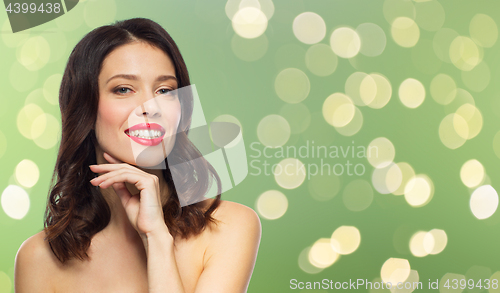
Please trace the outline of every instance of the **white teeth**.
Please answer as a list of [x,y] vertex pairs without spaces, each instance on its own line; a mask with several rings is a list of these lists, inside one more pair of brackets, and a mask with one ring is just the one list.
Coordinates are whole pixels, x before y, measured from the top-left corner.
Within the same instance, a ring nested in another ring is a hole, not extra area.
[[133,130],[135,131],[130,131],[129,134],[131,136],[147,139],[152,139],[160,137],[162,135],[161,131],[153,130]]

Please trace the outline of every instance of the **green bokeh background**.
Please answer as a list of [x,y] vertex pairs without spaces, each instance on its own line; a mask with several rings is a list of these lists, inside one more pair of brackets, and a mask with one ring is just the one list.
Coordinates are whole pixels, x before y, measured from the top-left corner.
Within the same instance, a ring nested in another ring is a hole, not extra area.
[[[277,184],[273,176],[250,175],[239,185],[223,195],[223,199],[238,202],[256,209],[256,199],[266,190],[280,190],[288,198],[288,209],[282,217],[271,221],[261,216],[262,238],[255,268],[248,292],[289,292],[291,279],[302,281],[320,281],[325,278],[340,281],[359,278],[371,280],[379,278],[382,264],[390,257],[407,259],[425,286],[428,279],[441,279],[447,272],[477,277],[472,271],[486,270],[483,279],[499,270],[500,215],[498,211],[487,220],[479,220],[472,214],[469,205],[471,191],[460,180],[460,169],[467,160],[476,159],[483,165],[494,189],[500,188],[497,178],[500,174],[499,159],[495,154],[493,140],[500,127],[500,58],[499,41],[492,48],[484,48],[484,62],[490,67],[491,79],[487,87],[479,92],[468,89],[462,79],[462,72],[452,64],[440,61],[429,49],[427,59],[436,61],[426,65],[413,62],[411,58],[419,44],[433,41],[435,33],[420,29],[420,38],[416,48],[404,48],[396,44],[391,36],[391,27],[383,15],[384,0],[342,0],[330,1],[274,0],[275,11],[265,32],[268,42],[267,52],[257,60],[250,62],[239,59],[232,50],[231,43],[235,33],[225,12],[226,0],[144,1],[120,0],[88,0],[78,4],[73,10],[57,19],[18,34],[47,37],[51,54],[48,64],[37,70],[18,75],[11,74],[11,67],[20,65],[15,53],[23,43],[11,48],[0,39],[0,77],[1,83],[0,130],[0,192],[10,184],[17,184],[14,170],[20,161],[27,159],[36,163],[40,171],[39,181],[31,188],[25,188],[30,198],[30,210],[22,220],[14,220],[0,209],[0,268],[11,280],[0,277],[0,292],[13,292],[14,257],[22,242],[42,229],[46,197],[57,153],[57,146],[44,150],[21,134],[16,126],[17,116],[29,94],[42,87],[49,76],[62,74],[70,51],[83,36],[95,27],[128,18],[145,17],[158,22],[169,32],[181,50],[200,98],[208,122],[223,114],[233,115],[241,122],[249,163],[255,153],[250,148],[251,143],[258,142],[257,127],[263,117],[278,113],[286,103],[277,96],[274,85],[277,74],[285,68],[298,68],[308,75],[311,86],[310,92],[303,102],[313,117],[313,123],[301,134],[292,134],[286,145],[303,146],[309,138],[315,139],[316,145],[366,146],[376,137],[386,137],[394,144],[396,151],[395,162],[408,162],[416,172],[428,175],[435,187],[434,198],[426,205],[417,209],[408,205],[403,196],[386,195],[374,192],[374,201],[365,211],[352,212],[343,205],[342,190],[350,181],[361,178],[371,182],[372,166],[364,159],[355,158],[350,161],[366,165],[366,173],[362,176],[340,176],[340,192],[328,201],[317,201],[310,194],[307,180],[296,189],[284,189]],[[305,53],[310,46],[300,42],[293,34],[292,24],[295,17],[305,11],[315,12],[324,19],[327,29],[326,37],[320,43],[328,44],[331,33],[338,27],[346,26],[354,28],[363,23],[375,23],[383,29],[387,38],[385,50],[379,57],[367,57],[360,54],[350,61],[341,57],[334,73],[325,77],[314,76],[305,64]],[[383,109],[360,107],[364,120],[361,130],[352,137],[342,136],[324,120],[321,113],[323,102],[332,93],[343,92],[346,79],[356,71],[382,73],[392,84],[392,98]],[[459,148],[452,150],[444,146],[439,137],[438,131],[441,121],[447,114],[444,107],[433,100],[429,91],[431,81],[438,73],[445,73],[454,79],[458,87],[470,91],[483,118],[483,126],[479,134]],[[353,254],[343,256],[331,266],[316,274],[309,274],[299,269],[298,260],[299,253],[320,238],[330,237],[334,230],[343,225],[356,226],[361,234],[361,244]],[[497,24],[500,20],[500,3],[496,1],[439,0],[445,11],[444,28],[451,28],[461,35],[468,36],[470,20],[478,13],[489,15]],[[428,231],[435,228],[442,229],[448,234],[448,244],[440,254],[414,257],[407,248],[411,235],[418,230]],[[416,109],[406,108],[398,98],[398,87],[407,77],[421,81],[427,91],[425,101]],[[45,111],[60,120],[59,107],[41,99],[36,103]],[[0,13],[1,35],[10,35],[6,11]],[[315,158],[300,158],[303,163],[319,163]],[[269,157],[268,164],[278,163],[281,159]],[[22,85],[14,88],[12,79]],[[336,160],[327,158],[329,164],[335,164]]]

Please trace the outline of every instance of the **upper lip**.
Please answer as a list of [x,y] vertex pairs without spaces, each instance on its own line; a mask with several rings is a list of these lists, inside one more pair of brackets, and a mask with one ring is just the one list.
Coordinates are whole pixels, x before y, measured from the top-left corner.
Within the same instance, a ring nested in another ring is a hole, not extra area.
[[131,131],[140,130],[155,130],[159,131],[163,134],[165,133],[165,129],[160,125],[156,123],[139,123],[141,124],[137,124],[125,130],[125,134],[126,132],[127,134]]

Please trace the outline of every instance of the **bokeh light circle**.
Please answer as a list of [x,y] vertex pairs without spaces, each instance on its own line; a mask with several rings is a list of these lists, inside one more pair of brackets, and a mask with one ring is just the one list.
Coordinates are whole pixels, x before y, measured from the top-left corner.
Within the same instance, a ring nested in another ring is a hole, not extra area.
[[18,164],[15,169],[15,173],[16,179],[22,186],[29,188],[33,187],[38,181],[39,177],[39,170],[37,165],[33,161],[26,159],[25,159],[18,163]]
[[262,217],[270,220],[274,220],[280,218],[284,215],[287,210],[288,206],[288,201],[286,197],[282,192],[275,190],[268,190],[260,195],[257,200],[256,209]]
[[351,28],[345,27],[341,27],[333,31],[330,38],[330,45],[334,53],[340,57],[345,58],[351,58],[357,55],[361,48],[361,40],[357,32]]
[[405,191],[404,195],[407,202],[409,204],[413,207],[420,207],[424,206],[430,202],[434,194],[434,186],[430,178],[423,174],[418,174],[413,177],[409,180],[405,186]]
[[374,196],[372,187],[366,180],[360,179],[355,179],[346,185],[343,192],[343,202],[347,209],[351,211],[362,211],[368,208],[371,204]]
[[[366,105],[371,108],[378,109],[383,108],[389,101],[392,95],[392,87],[388,79],[382,75],[377,73],[373,73],[369,76],[375,81],[376,87],[376,93],[373,99]],[[364,96],[362,94],[362,99]],[[365,79],[366,81],[366,76]]]
[[241,9],[233,16],[232,21],[232,25],[235,32],[241,37],[250,39],[259,37],[264,33],[267,28],[268,24],[268,20],[265,14],[259,9],[251,6],[248,6]]
[[403,178],[402,172],[398,165],[391,162],[389,165],[381,168],[375,168],[372,175],[372,183],[374,187],[379,193],[383,194],[387,194],[395,192],[401,186]]
[[314,243],[309,252],[309,260],[311,264],[319,268],[325,268],[331,266],[338,259],[339,255],[338,253],[334,251],[330,243],[330,238],[321,238]]
[[309,260],[309,256],[310,250],[313,246],[309,246],[302,250],[298,258],[298,264],[300,268],[301,269],[305,272],[309,274],[315,274],[321,272],[323,269],[312,265]]
[[326,34],[326,24],[321,16],[313,12],[305,12],[300,14],[294,19],[292,28],[295,36],[298,40],[306,44],[315,44],[323,40]]
[[275,9],[274,5],[272,0],[228,0],[226,3],[225,10],[226,14],[229,19],[233,19],[234,15],[241,9],[247,7],[253,7],[261,10],[265,15],[268,20],[274,15]]
[[309,79],[305,73],[299,69],[295,68],[288,68],[281,71],[277,76],[275,80],[275,90],[279,98],[288,103],[298,103],[304,100],[308,96],[310,89],[310,83]]
[[[17,116],[17,127],[20,133],[25,137],[29,139],[33,139],[32,132],[32,127],[34,122],[39,116],[43,116],[44,112],[40,107],[35,104],[28,104],[22,108],[19,112]],[[42,119],[37,122],[40,124],[34,125],[40,130],[43,126],[42,132],[46,125],[46,121]],[[34,134],[39,135],[42,133],[40,132]]]
[[342,127],[335,127],[336,131],[340,134],[344,136],[352,136],[359,132],[363,124],[363,117],[362,113],[360,109],[356,107],[355,110],[354,116],[350,122],[346,125]]
[[346,125],[351,122],[354,117],[355,113],[355,107],[351,99],[346,95],[342,93],[334,93],[329,96],[324,102],[322,107],[322,111],[324,119],[331,125],[335,127],[342,127]]
[[483,180],[485,176],[485,171],[483,165],[479,161],[475,159],[471,159],[463,164],[460,171],[460,178],[464,185],[470,188],[473,188],[479,185]]
[[383,168],[389,166],[393,161],[395,157],[395,148],[391,141],[384,137],[380,137],[375,139],[370,142],[367,148],[367,158],[369,162],[373,167],[378,168]]
[[409,277],[411,268],[409,263],[407,259],[394,258],[390,258],[383,263],[381,270],[381,278],[384,283],[396,284],[399,282],[403,282]]
[[288,189],[293,189],[299,187],[304,181],[306,176],[306,172],[305,165],[299,160],[295,158],[286,158],[281,161],[274,166],[273,173],[277,184],[283,188]]
[[470,38],[463,36],[458,36],[452,41],[450,45],[449,52],[450,59],[455,66],[459,69],[464,71],[468,71],[472,70],[475,66],[481,62],[482,58],[482,53],[479,48]]
[[331,237],[331,245],[334,251],[342,255],[350,254],[357,250],[360,244],[361,240],[361,236],[359,231],[356,227],[352,226],[341,226],[336,229],[333,233]]
[[460,124],[454,122],[455,129],[460,136],[467,139],[471,139],[478,135],[482,128],[483,124],[483,120],[482,115],[478,108],[473,105],[466,103],[461,106],[457,109],[455,119],[458,117],[462,117],[466,121],[467,125],[467,131],[461,131],[459,127]]
[[441,253],[445,248],[447,244],[448,240],[448,239],[447,235],[445,231],[441,229],[433,229],[426,233],[424,237],[423,242],[424,249],[426,253],[434,255],[437,254]]
[[464,144],[469,131],[467,121],[461,116],[457,114],[453,113],[444,117],[440,124],[439,129],[439,136],[441,141],[447,148],[452,149],[456,149]]
[[[417,257],[423,257],[428,255],[424,247],[424,239],[427,234],[427,232],[423,231],[419,231],[415,233],[414,233],[411,238],[409,243],[409,247],[412,254]],[[433,242],[429,244],[433,247],[434,245],[434,239],[432,238],[433,239],[427,241],[431,241]]]
[[[55,146],[59,140],[61,133],[61,126],[59,120],[50,114],[44,113],[36,118],[33,122],[31,129],[31,133],[33,140],[37,146],[43,149],[49,149]],[[46,125],[43,127],[39,127],[39,125]]]
[[469,27],[469,32],[472,39],[478,44],[483,47],[491,48],[496,42],[498,38],[498,27],[496,23],[490,16],[481,13],[475,15],[471,20]]
[[16,185],[8,185],[2,193],[1,198],[1,204],[4,211],[8,216],[14,219],[18,220],[24,218],[28,212],[30,207],[30,200],[28,195],[26,191],[22,188]]
[[257,135],[259,140],[263,145],[268,147],[275,148],[283,146],[288,140],[290,136],[291,131],[290,126],[286,119],[279,115],[271,114],[261,119],[258,125],[257,130]]
[[473,214],[476,218],[480,219],[484,219],[488,218],[494,214],[498,207],[499,200],[498,195],[495,189],[490,185],[483,185],[475,190],[472,194],[470,200],[470,207]]
[[411,108],[416,108],[422,104],[425,98],[425,89],[422,83],[417,80],[412,78],[408,78],[402,82],[399,88],[399,97],[401,101],[406,107]]
[[392,192],[395,195],[403,195],[405,187],[409,180],[415,176],[415,173],[411,165],[405,162],[400,162],[396,164],[401,172],[402,176],[401,182],[400,186],[396,190]]
[[[359,97],[361,98],[363,106],[364,105],[370,105],[374,100],[377,96],[378,90],[377,82],[375,79],[373,74],[369,74],[371,75],[364,75],[359,85]],[[352,76],[355,74],[351,75]]]
[[338,63],[338,58],[333,52],[330,46],[323,44],[315,44],[308,49],[306,53],[305,60],[307,68],[314,74],[318,76],[327,76],[332,74],[336,70]]
[[369,75],[363,72],[353,72],[347,79],[345,83],[345,91],[346,95],[350,97],[355,105],[364,106],[368,103],[372,101],[375,97],[377,90],[377,86],[375,80]]
[[60,86],[62,79],[62,75],[60,74],[53,74],[46,79],[43,86],[43,93],[45,98],[49,103],[53,105],[57,105],[58,104],[59,96],[59,92]]
[[30,38],[24,42],[22,46],[18,48],[16,53],[17,59],[20,63],[30,71],[34,71],[39,70],[45,66],[49,62],[51,52],[49,44],[44,37],[40,36],[36,36]]
[[418,41],[420,37],[420,31],[418,26],[413,19],[406,17],[398,17],[392,22],[391,29],[391,34],[393,39],[398,45],[402,47],[409,48],[415,46]]
[[373,23],[364,23],[359,25],[356,29],[356,31],[360,38],[361,42],[360,53],[366,56],[373,57],[378,56],[382,54],[386,46],[387,39],[385,33],[381,27]]
[[457,87],[455,81],[449,75],[443,74],[437,74],[432,80],[430,86],[430,93],[433,99],[438,103],[442,105],[446,105],[452,102],[455,98],[457,94]]

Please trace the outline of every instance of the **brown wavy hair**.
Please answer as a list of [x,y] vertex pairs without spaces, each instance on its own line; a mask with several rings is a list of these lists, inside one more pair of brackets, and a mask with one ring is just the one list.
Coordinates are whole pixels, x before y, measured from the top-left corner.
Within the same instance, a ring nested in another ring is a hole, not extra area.
[[[62,135],[46,208],[44,228],[47,240],[54,254],[62,263],[73,258],[82,260],[89,259],[87,252],[93,236],[109,224],[111,213],[109,207],[99,188],[92,186],[89,181],[96,176],[87,166],[97,164],[95,148],[97,141],[93,128],[97,115],[99,97],[98,78],[103,62],[107,55],[120,46],[138,41],[145,42],[162,50],[170,57],[174,65],[179,88],[190,85],[187,68],[178,48],[168,33],[156,22],[143,18],[134,18],[94,29],[77,44],[71,53],[63,75],[59,93],[59,103],[62,121]],[[167,168],[163,170],[163,175],[168,185],[170,196],[163,206],[164,220],[172,236],[186,238],[200,233],[211,223],[218,223],[211,215],[220,204],[221,182],[214,168],[204,159],[199,151],[187,137],[190,127],[193,108],[193,96],[183,95],[180,99],[182,113],[174,148],[165,161]],[[188,197],[197,194],[204,194],[210,187],[213,178],[217,184],[218,194],[208,209],[204,209],[201,201],[181,208],[178,194]],[[183,178],[182,183],[176,191],[172,177],[172,172],[179,172],[174,178]],[[169,169],[167,159],[171,162],[189,162]]]

